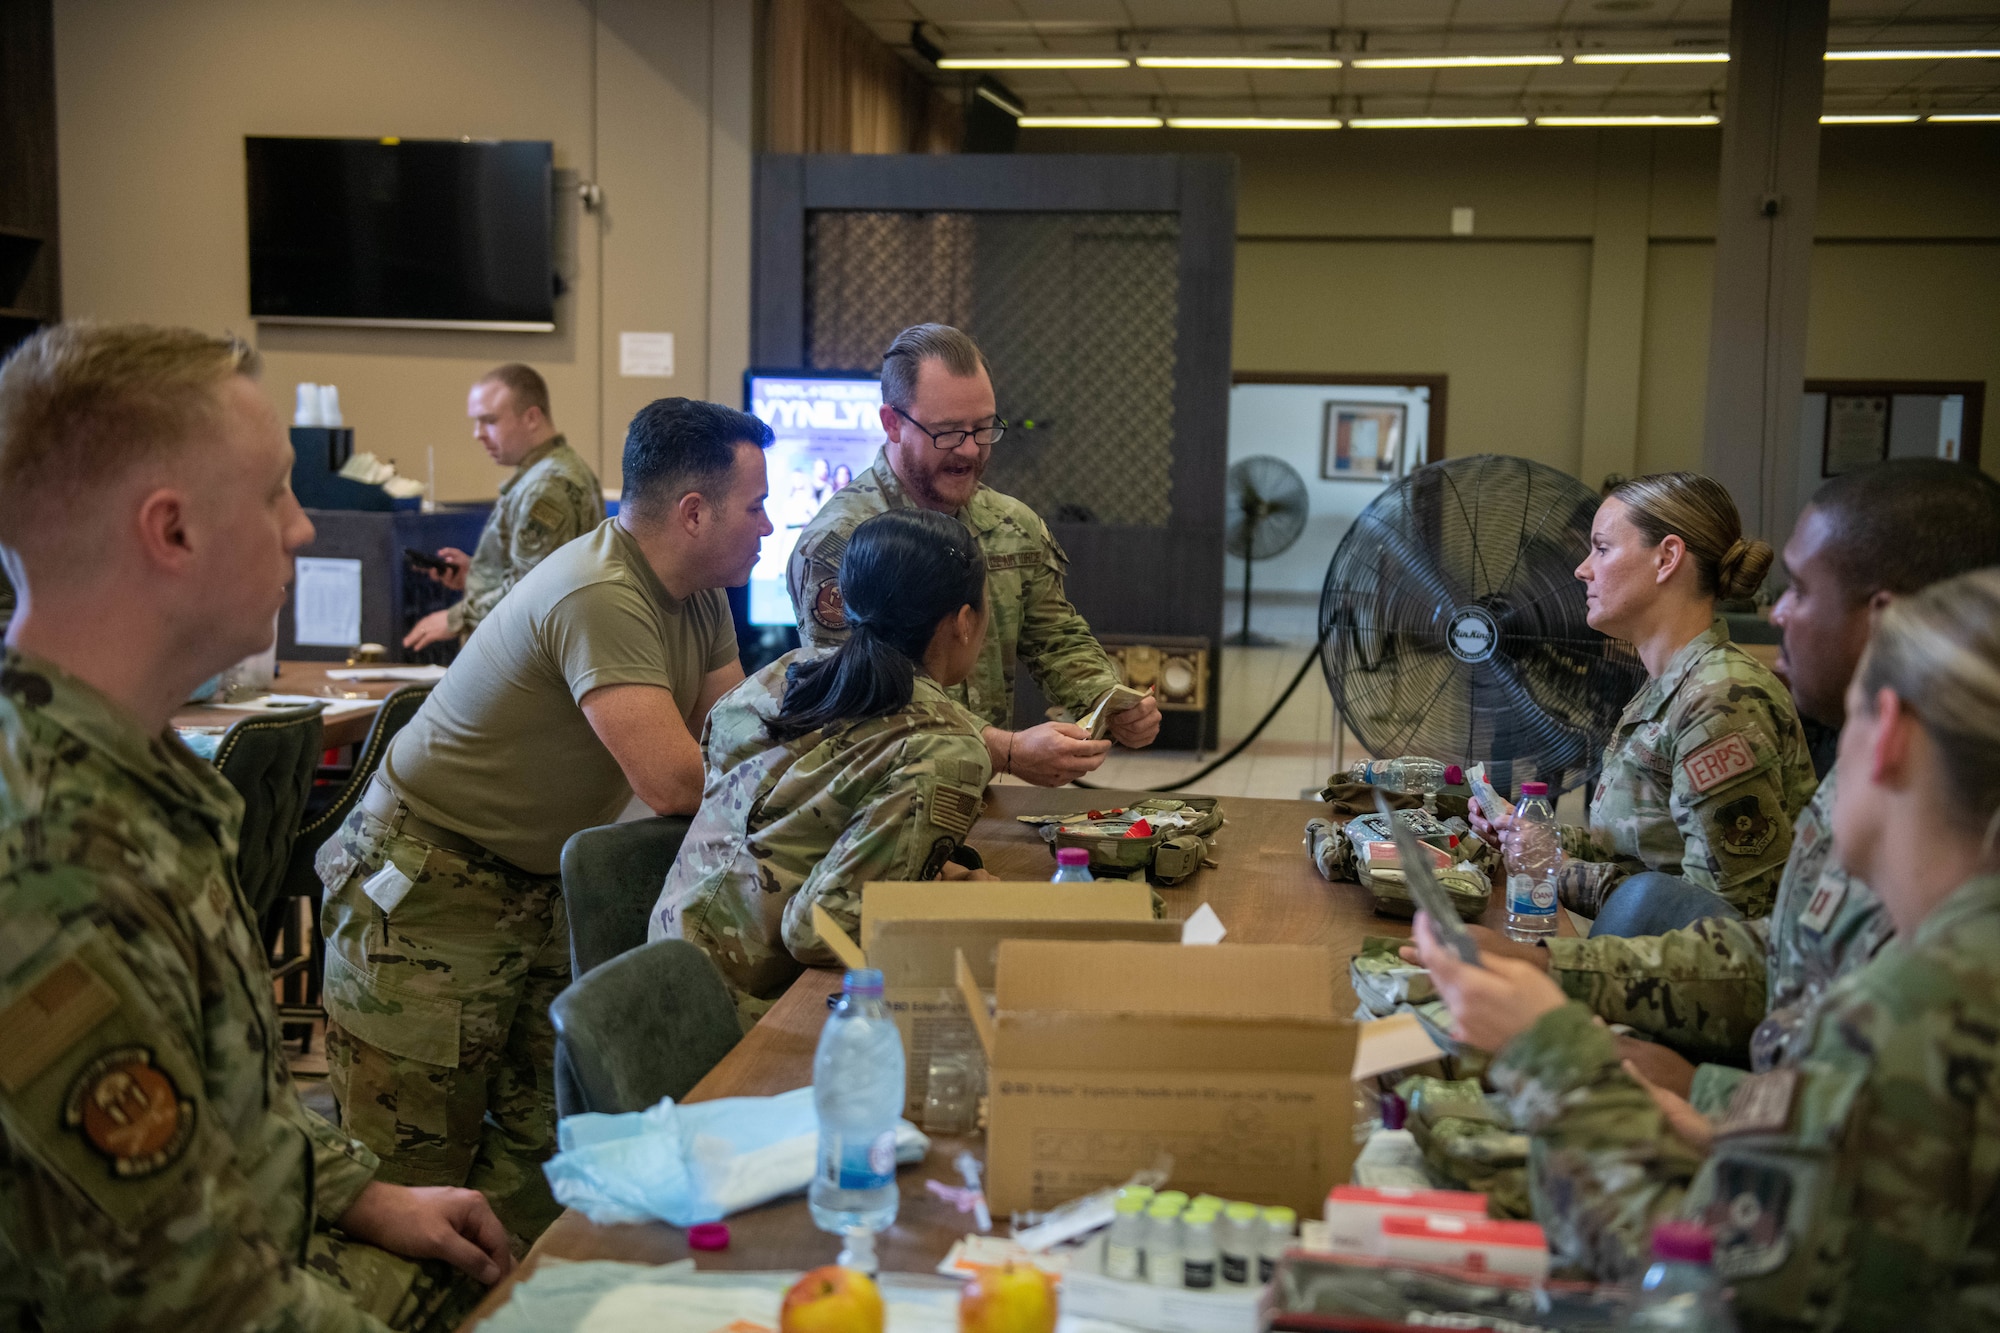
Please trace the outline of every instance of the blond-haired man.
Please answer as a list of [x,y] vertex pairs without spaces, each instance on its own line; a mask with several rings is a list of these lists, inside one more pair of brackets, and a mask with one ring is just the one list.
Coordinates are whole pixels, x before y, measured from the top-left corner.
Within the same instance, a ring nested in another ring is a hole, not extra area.
[[495,464],[514,468],[487,519],[473,554],[447,546],[436,553],[450,568],[433,576],[464,596],[458,603],[422,618],[403,640],[413,652],[445,639],[467,637],[514,585],[551,553],[600,524],[605,515],[597,476],[554,427],[548,389],[542,375],[523,363],[507,363],[488,372],[469,391],[467,411],[476,439]]
[[264,949],[234,876],[243,802],[225,780],[173,737],[169,716],[197,682],[268,644],[297,550],[314,532],[290,491],[291,452],[276,414],[254,383],[256,355],[243,345],[188,331],[129,326],[60,326],[31,337],[0,370],[0,545],[21,598],[0,663],[0,1254],[0,1327],[414,1328],[449,1322],[479,1294],[450,1267],[492,1283],[512,1266],[503,1228],[476,1190],[406,1188],[377,1181],[370,1150],[298,1103],[282,1050]]

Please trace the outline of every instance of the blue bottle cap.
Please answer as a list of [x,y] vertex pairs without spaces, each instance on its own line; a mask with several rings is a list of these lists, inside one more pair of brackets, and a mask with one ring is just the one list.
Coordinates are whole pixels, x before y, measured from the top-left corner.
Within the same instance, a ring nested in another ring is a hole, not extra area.
[[883,973],[878,969],[868,968],[850,970],[845,974],[844,991],[849,994],[880,996],[884,988]]

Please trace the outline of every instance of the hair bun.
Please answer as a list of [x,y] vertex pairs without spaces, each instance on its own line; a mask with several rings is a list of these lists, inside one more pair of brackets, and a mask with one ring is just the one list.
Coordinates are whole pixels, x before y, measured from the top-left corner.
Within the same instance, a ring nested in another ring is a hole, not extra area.
[[1775,559],[1775,552],[1769,544],[1761,540],[1738,537],[1717,563],[1718,594],[1725,600],[1741,600],[1753,597],[1761,586]]

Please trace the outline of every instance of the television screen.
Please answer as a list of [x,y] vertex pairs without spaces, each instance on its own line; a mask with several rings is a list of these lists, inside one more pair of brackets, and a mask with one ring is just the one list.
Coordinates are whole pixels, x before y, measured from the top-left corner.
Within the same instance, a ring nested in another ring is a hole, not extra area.
[[771,427],[776,439],[766,455],[770,489],[767,510],[775,531],[764,543],[749,584],[749,620],[754,625],[789,626],[796,624],[786,584],[787,567],[802,530],[828,498],[871,464],[885,437],[878,418],[882,400],[878,378],[858,373],[752,371],[745,374],[747,410]]
[[554,331],[552,144],[541,142],[246,137],[252,317],[263,321]]

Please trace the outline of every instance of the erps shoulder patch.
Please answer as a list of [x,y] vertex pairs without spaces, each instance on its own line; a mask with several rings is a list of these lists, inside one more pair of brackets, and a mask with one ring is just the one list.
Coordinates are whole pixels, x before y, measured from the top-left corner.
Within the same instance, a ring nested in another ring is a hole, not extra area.
[[1704,793],[1732,778],[1753,771],[1758,763],[1742,733],[1733,733],[1701,747],[1681,762],[1682,772],[1695,791]]
[[64,1102],[64,1128],[79,1133],[95,1151],[107,1159],[114,1176],[138,1180],[164,1170],[181,1156],[193,1134],[196,1107],[182,1097],[169,1074],[154,1065],[152,1052],[142,1045],[113,1048],[86,1064],[72,1083]]

